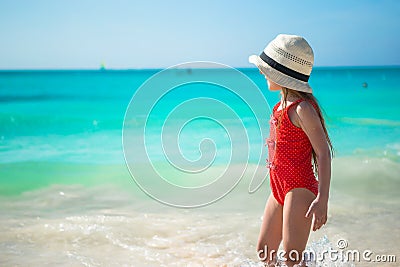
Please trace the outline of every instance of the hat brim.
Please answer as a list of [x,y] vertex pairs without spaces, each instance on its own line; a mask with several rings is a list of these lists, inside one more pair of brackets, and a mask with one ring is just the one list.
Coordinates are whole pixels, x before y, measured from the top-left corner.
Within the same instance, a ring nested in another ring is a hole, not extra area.
[[294,90],[303,92],[312,93],[312,89],[308,82],[301,81],[295,78],[289,76],[271,67],[266,63],[257,55],[251,55],[249,58],[249,62],[257,66],[262,73],[269,79],[275,83],[283,87]]

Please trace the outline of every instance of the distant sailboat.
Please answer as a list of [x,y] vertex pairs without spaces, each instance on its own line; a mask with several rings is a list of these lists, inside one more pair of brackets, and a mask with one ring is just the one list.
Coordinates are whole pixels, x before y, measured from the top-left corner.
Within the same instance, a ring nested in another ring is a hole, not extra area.
[[100,66],[100,70],[103,70],[101,71],[106,70],[105,65],[105,64],[103,61]]

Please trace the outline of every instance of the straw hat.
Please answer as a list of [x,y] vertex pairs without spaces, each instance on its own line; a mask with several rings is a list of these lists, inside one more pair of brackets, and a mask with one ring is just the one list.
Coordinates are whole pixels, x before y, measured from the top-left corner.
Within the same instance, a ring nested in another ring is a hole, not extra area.
[[308,82],[309,77],[311,73],[314,62],[314,57],[313,50],[305,39],[299,36],[281,34],[271,41],[259,56],[253,55],[249,57],[249,62],[255,64],[266,77],[277,84],[283,87],[303,92],[312,93],[312,89]]

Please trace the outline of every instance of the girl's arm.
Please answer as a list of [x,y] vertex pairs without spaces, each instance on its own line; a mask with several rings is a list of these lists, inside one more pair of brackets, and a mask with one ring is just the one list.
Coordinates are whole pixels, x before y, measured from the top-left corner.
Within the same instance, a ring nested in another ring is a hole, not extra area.
[[302,101],[296,108],[296,112],[298,116],[298,122],[301,127],[308,137],[316,154],[318,169],[319,192],[315,200],[312,202],[306,215],[308,218],[312,213],[314,218],[313,231],[317,230],[325,224],[327,220],[327,214],[328,204],[331,173],[331,154],[327,140],[319,117],[313,106],[308,101]]

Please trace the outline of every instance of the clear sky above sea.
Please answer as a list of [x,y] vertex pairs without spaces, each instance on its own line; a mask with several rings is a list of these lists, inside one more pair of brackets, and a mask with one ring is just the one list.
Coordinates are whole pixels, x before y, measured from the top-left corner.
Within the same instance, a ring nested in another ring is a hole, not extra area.
[[116,1],[86,0],[52,1],[38,0],[33,1],[0,0],[0,69],[98,69],[103,61],[107,68],[162,68],[188,61],[214,61],[237,67],[250,67],[248,56],[255,53],[259,54],[268,42],[281,32],[305,36],[315,50],[315,66],[349,66],[400,65],[400,0],[388,0],[282,1],[253,0],[245,1],[219,0],[186,1],[168,0]]

